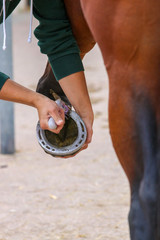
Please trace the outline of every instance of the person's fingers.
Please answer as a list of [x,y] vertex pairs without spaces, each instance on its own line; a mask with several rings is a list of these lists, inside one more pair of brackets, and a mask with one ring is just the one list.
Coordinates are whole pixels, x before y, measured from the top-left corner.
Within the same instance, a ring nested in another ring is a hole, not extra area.
[[81,150],[84,150],[88,148],[88,144],[85,143],[82,147]]
[[89,124],[89,127],[87,123],[86,125],[87,135],[86,142],[85,142],[88,146],[89,142],[90,144],[92,140],[93,131],[91,126]]
[[61,157],[63,156],[57,156],[57,158],[70,158],[74,157],[79,153],[84,150],[88,148],[88,144],[84,144],[80,150],[74,154],[66,156]]
[[[57,134],[58,134],[63,127],[65,122],[65,117],[63,109],[59,107],[56,107],[54,108],[50,111],[49,111],[48,115],[46,112],[45,116],[41,117],[40,121],[40,125],[42,129],[51,131]],[[50,117],[51,117],[55,120],[52,122],[55,122],[55,129],[51,129],[48,122]]]
[[57,126],[62,126],[64,123],[64,113],[63,109],[59,107],[60,108],[55,108],[55,109],[51,111],[53,112],[50,112],[51,117],[53,118]]
[[51,128],[47,129],[57,134],[60,132],[64,125],[65,121],[65,116],[64,112],[62,108],[59,108],[58,110],[51,113],[50,114],[52,118],[53,118],[57,126],[56,129],[49,129]]
[[40,125],[43,130],[48,130],[54,133],[58,134],[61,130],[63,128],[63,124],[61,125],[57,125],[56,129],[53,129],[49,128],[48,121],[48,119],[44,121],[42,120],[40,123]]
[[92,139],[93,132],[94,131],[90,130],[87,135],[86,143],[88,144],[91,143]]

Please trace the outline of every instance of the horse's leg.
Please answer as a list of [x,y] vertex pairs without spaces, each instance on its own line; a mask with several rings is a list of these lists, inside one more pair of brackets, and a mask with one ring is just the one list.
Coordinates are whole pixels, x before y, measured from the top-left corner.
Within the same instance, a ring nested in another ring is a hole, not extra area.
[[[134,81],[134,86],[126,89],[122,89],[118,86],[114,86],[114,90],[110,90],[109,117],[111,137],[118,157],[124,169],[129,180],[131,191],[131,206],[129,216],[130,234],[132,240],[155,240],[157,218],[156,214],[157,208],[156,204],[157,200],[157,173],[156,150],[156,126],[155,113],[150,101],[148,98],[147,93],[143,92],[146,88],[140,89],[137,83],[138,79],[135,76]],[[119,82],[123,79],[125,81],[123,77],[114,69],[114,76],[111,80],[115,77]]]
[[[93,39],[92,35],[84,18],[80,5],[80,0],[64,0],[65,5],[66,7],[67,13],[71,23],[73,33],[80,49],[80,54],[82,59],[83,58],[87,52],[91,50],[95,44],[95,42]],[[45,71],[43,75],[40,79],[38,83],[36,91],[41,93],[51,98],[50,89],[53,89],[57,94],[61,96],[63,100],[67,101],[66,97],[62,89],[59,84],[56,80],[52,71],[51,67],[49,63],[48,62]]]
[[71,23],[73,34],[75,38],[80,49],[81,58],[83,58],[87,52],[88,52],[94,47],[95,43],[95,42],[88,26],[85,19],[81,8],[80,1],[81,0],[64,0],[64,1],[68,15],[69,18]]
[[[121,91],[122,96],[118,100],[115,96],[110,98],[110,127],[113,144],[119,159],[129,179],[131,190],[131,205],[129,217],[130,231],[132,240],[143,240],[141,239],[150,240],[156,240],[157,222],[157,176],[158,172],[157,170],[156,147],[156,118],[154,110],[147,95],[143,92],[144,88],[140,94],[140,88],[134,93],[134,89],[125,93],[125,91]],[[113,94],[118,94],[119,88]],[[135,98],[131,95],[135,94]]]
[[44,73],[40,79],[37,85],[36,91],[54,100],[51,93],[50,94],[50,89],[54,90],[60,97],[61,95],[62,100],[66,102],[68,102],[68,100],[65,95],[65,94],[59,84],[56,80],[50,65],[48,61],[46,67],[46,68]]
[[109,84],[110,88],[109,95],[109,114],[110,130],[113,143],[116,152],[129,180],[131,188],[131,205],[129,217],[131,240],[160,240],[157,236],[157,231],[160,227],[160,222],[157,222],[157,199],[158,201],[157,190],[158,173],[157,164],[157,153],[159,153],[159,147],[157,147],[157,118],[159,101],[160,83],[159,79],[160,73],[160,18],[159,14],[160,2],[156,1],[152,2],[148,1],[136,1],[132,2],[126,1],[111,1],[107,0],[93,1],[89,1],[81,0],[82,6],[84,13],[94,37],[101,49],[105,65],[109,75]]

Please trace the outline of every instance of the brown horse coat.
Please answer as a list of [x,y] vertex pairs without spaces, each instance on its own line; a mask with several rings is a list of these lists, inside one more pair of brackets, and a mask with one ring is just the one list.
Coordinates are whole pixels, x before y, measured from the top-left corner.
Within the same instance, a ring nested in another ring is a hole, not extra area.
[[134,1],[122,0],[118,1],[100,0],[81,0],[83,11],[95,40],[99,44],[107,71],[109,76],[109,120],[111,136],[115,150],[123,168],[129,180],[131,188],[131,207],[129,217],[131,240],[160,240],[160,207],[160,187],[160,140],[160,109],[159,105],[160,101],[160,16],[159,12],[160,8],[160,1],[152,1],[148,0],[142,1]]

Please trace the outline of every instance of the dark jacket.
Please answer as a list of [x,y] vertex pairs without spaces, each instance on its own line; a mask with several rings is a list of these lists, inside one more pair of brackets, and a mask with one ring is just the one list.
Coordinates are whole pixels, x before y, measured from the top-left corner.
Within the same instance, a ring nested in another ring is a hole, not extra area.
[[[83,70],[83,66],[80,57],[79,53],[79,49],[72,33],[72,30],[66,13],[64,4],[62,0],[33,0],[33,13],[35,17],[39,20],[39,26],[35,29],[34,34],[38,40],[38,44],[40,47],[41,52],[47,55],[53,71],[56,78],[58,80],[73,73],[78,72]],[[21,0],[6,0],[6,17],[8,17],[16,7]],[[0,90],[5,82],[9,77],[3,73],[0,72]],[[2,23],[3,17],[3,0],[0,0],[0,23]],[[3,37],[2,34],[0,37]]]

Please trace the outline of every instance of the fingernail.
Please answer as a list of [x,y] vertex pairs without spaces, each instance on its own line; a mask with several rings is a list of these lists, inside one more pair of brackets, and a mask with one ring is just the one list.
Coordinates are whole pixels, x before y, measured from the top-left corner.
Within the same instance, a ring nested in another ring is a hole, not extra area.
[[61,119],[57,121],[58,126],[59,125],[63,123],[63,120]]

